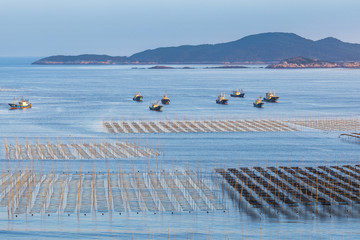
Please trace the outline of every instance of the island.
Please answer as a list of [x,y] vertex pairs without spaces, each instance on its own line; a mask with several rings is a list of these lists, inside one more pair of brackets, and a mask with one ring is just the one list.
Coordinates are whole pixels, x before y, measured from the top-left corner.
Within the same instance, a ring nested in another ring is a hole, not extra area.
[[47,57],[34,62],[31,64],[40,65],[107,65],[126,64],[130,63],[128,57],[122,56],[115,57],[106,55],[88,54],[84,54],[80,55],[74,56],[69,56],[59,55]]
[[245,66],[233,65],[225,65],[223,66],[207,67],[204,68],[207,69],[238,69],[249,68]]
[[154,67],[149,67],[149,69],[174,69],[174,67],[166,66],[152,66]]
[[316,59],[311,59],[299,56],[300,57],[288,58],[290,59],[285,59],[276,64],[271,64],[266,67],[266,68],[273,69],[292,69],[313,68],[360,68],[360,62],[334,62],[324,61]]
[[[264,33],[247,36],[238,40],[225,43],[193,45],[185,45],[174,47],[160,47],[155,49],[151,49],[136,53],[130,56],[115,56],[91,54],[86,54],[75,56],[69,56],[59,55],[47,57],[37,60],[33,64],[47,65],[62,64],[74,65],[87,64],[105,65],[122,64],[166,65],[171,64],[206,64],[229,65],[256,64],[275,64],[284,59],[290,59],[297,56],[301,56],[307,59],[319,59],[329,63],[314,62],[312,66],[328,66],[337,67],[336,63],[345,66],[353,66],[355,62],[360,62],[360,44],[343,42],[335,38],[330,37],[315,41],[301,37],[293,33]],[[342,63],[350,61],[349,65]],[[286,69],[290,66],[286,64]],[[309,66],[312,64],[305,63]]]

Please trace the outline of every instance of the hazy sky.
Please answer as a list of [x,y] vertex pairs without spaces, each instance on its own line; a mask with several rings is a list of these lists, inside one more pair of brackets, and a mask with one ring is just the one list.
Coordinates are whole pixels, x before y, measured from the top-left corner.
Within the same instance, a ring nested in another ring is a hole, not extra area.
[[120,56],[128,56],[139,51],[165,46],[175,46],[188,44],[215,43],[233,41],[248,35],[265,32],[292,32],[304,37],[315,40],[330,36],[336,37],[343,41],[360,43],[360,0],[201,0],[0,0],[0,57],[15,56],[45,56],[61,54],[76,54],[89,53],[106,54]]

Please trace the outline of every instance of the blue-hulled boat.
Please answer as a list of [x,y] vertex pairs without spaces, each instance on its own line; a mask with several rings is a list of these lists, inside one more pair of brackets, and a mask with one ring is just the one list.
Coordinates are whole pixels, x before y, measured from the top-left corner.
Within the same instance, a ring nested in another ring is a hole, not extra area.
[[26,100],[22,98],[18,103],[19,104],[15,103],[15,97],[13,103],[8,103],[10,107],[10,109],[24,109],[31,108],[32,106],[31,102],[30,104],[29,101],[30,100]]

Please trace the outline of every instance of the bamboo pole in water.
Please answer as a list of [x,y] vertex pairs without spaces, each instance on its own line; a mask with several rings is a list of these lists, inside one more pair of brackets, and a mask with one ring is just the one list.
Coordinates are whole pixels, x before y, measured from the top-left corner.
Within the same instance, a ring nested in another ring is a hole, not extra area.
[[110,170],[109,163],[107,163],[107,179],[108,195],[108,199],[110,212],[112,212],[112,190],[110,182]]
[[5,146],[6,158],[9,159],[9,150],[7,140],[7,139],[5,136],[4,143],[5,141]]
[[80,206],[80,197],[82,182],[82,163],[80,162],[79,180],[79,182],[77,188],[77,204],[76,202],[77,208],[77,212],[79,216]]

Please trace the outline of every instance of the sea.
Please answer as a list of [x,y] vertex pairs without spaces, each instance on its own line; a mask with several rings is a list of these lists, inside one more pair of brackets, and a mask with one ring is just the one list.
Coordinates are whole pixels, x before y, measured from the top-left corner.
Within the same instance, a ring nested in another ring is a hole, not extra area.
[[[109,134],[103,126],[103,121],[177,120],[266,119],[285,121],[291,119],[360,118],[359,90],[360,86],[360,69],[266,69],[264,65],[249,65],[245,68],[213,68],[219,65],[170,65],[173,69],[150,69],[151,65],[31,65],[38,58],[0,58],[0,166],[3,172],[25,169],[35,164],[42,172],[93,171],[105,172],[109,169],[116,171],[121,166],[124,172],[155,170],[189,169],[211,175],[215,168],[236,168],[242,166],[286,166],[315,167],[321,165],[360,164],[360,144],[341,140],[338,135],[345,132],[335,131],[308,130],[293,132],[236,132],[190,133],[122,134]],[[2,207],[0,215],[0,235],[2,239],[175,239],[360,239],[360,220],[355,218],[296,219],[278,218],[250,218],[236,208],[236,203],[229,199],[227,211],[200,212],[160,213],[156,215],[148,212],[117,215],[68,216],[64,215],[44,216],[20,216],[12,219]],[[113,140],[138,142],[151,146],[162,153],[158,157],[109,160],[41,160],[37,161],[21,160],[7,160],[5,152],[5,143],[60,141],[65,142],[80,142]],[[254,100],[269,91],[275,91],[280,98],[277,104],[266,103],[263,109],[253,108]],[[172,102],[160,112],[149,111],[149,104],[160,99],[166,92]],[[23,97],[31,101],[33,108],[24,110],[9,110],[8,103]],[[228,96],[229,105],[215,104],[216,97],[223,92]],[[230,93],[237,89],[243,89],[246,98],[239,99],[230,98]],[[132,98],[139,91],[144,97],[143,103],[134,102]]]

